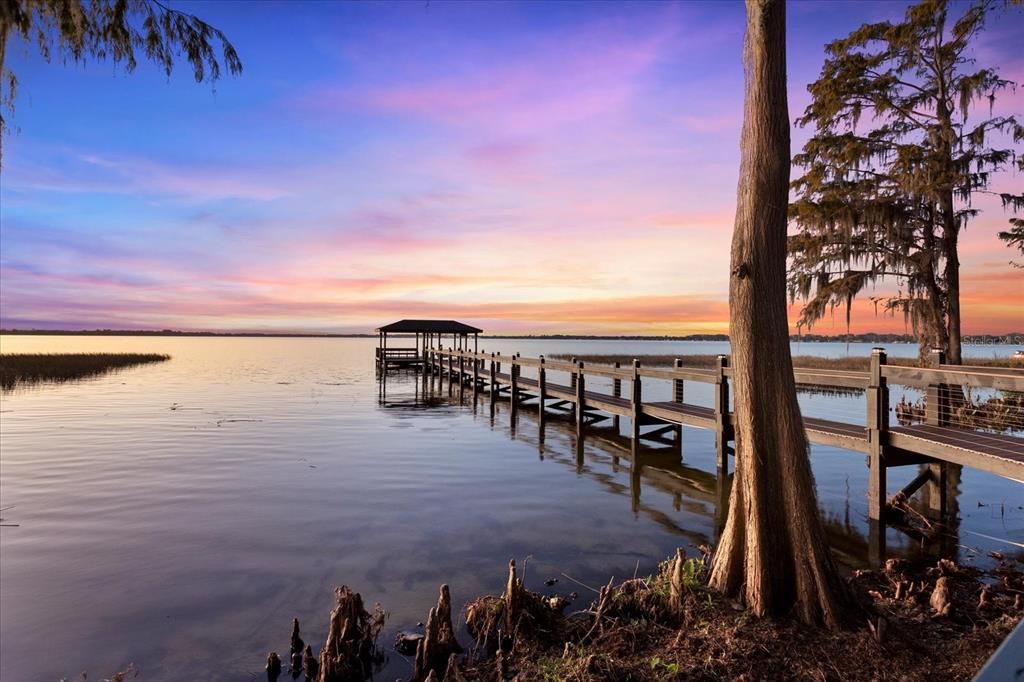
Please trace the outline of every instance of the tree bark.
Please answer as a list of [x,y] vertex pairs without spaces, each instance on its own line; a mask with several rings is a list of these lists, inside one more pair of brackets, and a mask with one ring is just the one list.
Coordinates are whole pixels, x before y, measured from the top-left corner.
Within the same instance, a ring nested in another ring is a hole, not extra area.
[[948,349],[944,299],[936,264],[940,256],[934,231],[934,209],[930,205],[928,223],[922,234],[923,246],[922,250],[927,259],[922,264],[923,278],[926,292],[925,302],[927,309],[924,319],[924,327],[919,334],[919,364],[925,367],[931,348]]
[[[958,227],[953,219],[951,227],[947,227],[950,231],[943,239],[945,261],[945,275],[947,291],[947,310],[948,328],[947,332],[948,346],[946,359],[948,364],[962,365],[961,326],[960,287],[958,248]],[[950,200],[950,211],[952,211],[952,201]]]
[[808,455],[808,446],[797,401],[788,334],[785,282],[787,214],[790,150],[785,47],[785,6],[782,0],[747,0],[747,29],[745,45],[746,88],[737,207],[731,252],[730,327],[735,399],[736,470],[730,498],[730,514],[713,562],[711,586],[740,599],[757,615],[794,614],[805,622],[838,627],[848,600],[846,589],[838,574],[823,532]]
[[958,243],[959,226],[955,212],[953,184],[956,173],[953,156],[953,146],[956,135],[952,120],[953,115],[952,106],[948,103],[950,94],[946,78],[946,67],[952,70],[955,66],[944,63],[944,56],[938,45],[944,31],[944,11],[936,36],[936,46],[933,53],[938,87],[935,116],[939,129],[931,136],[941,159],[940,177],[945,184],[938,192],[938,201],[943,223],[942,253],[945,260],[947,331],[946,359],[949,364],[962,364]]

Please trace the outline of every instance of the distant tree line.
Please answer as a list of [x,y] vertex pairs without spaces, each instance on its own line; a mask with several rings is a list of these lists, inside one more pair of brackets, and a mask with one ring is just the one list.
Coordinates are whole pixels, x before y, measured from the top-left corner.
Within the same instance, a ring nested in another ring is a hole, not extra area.
[[[0,335],[54,335],[123,336],[241,337],[303,337],[326,338],[376,338],[377,334],[359,333],[248,332],[185,331],[168,329],[160,330],[126,330],[104,329],[82,330],[26,329],[0,329]],[[731,338],[726,334],[660,335],[572,335],[566,334],[522,335],[484,334],[481,338],[502,339],[658,341],[728,342]],[[910,334],[903,334],[868,332],[869,333],[828,335],[814,334],[796,334],[789,337],[792,342],[835,342],[888,344],[895,343],[917,343],[917,336]],[[996,344],[1001,343],[1020,343],[1024,336],[1024,330],[1002,334],[984,334],[964,336],[968,343]],[[412,335],[393,335],[397,338]]]

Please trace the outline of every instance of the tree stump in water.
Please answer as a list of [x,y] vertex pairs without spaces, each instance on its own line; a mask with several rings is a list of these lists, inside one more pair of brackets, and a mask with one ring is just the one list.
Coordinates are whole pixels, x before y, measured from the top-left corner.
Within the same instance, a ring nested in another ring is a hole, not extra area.
[[302,668],[304,672],[306,682],[313,682],[317,679],[318,665],[317,658],[313,656],[311,647],[310,645],[306,645],[302,661]]
[[373,614],[368,613],[363,606],[362,597],[346,586],[336,588],[336,606],[331,613],[329,628],[325,645],[320,654],[317,682],[350,682],[368,677],[377,655],[376,641],[387,615],[378,603]]
[[267,659],[266,668],[268,682],[277,682],[282,670],[282,663],[279,655],[275,652],[270,652]]
[[451,618],[451,604],[448,585],[441,585],[437,606],[429,611],[425,631],[425,637],[418,642],[413,677],[414,682],[424,682],[432,675],[444,674],[450,663],[450,656],[463,651],[456,639]]
[[479,645],[492,651],[503,646],[503,640],[513,638],[518,627],[525,602],[528,596],[522,582],[517,576],[515,561],[510,559],[505,589],[500,597],[490,595],[473,601],[467,606],[466,613],[467,627]]
[[568,603],[565,599],[552,599],[526,590],[522,581],[517,575],[515,561],[511,560],[508,565],[508,573],[504,591],[500,596],[489,595],[473,600],[466,608],[466,626],[476,641],[477,646],[490,653],[500,650],[508,652],[515,648],[517,640],[549,639],[562,625],[564,618],[561,612]]
[[672,562],[670,573],[670,606],[677,613],[682,611],[683,607],[683,595],[685,590],[684,579],[684,568],[686,560],[685,551],[681,548],[677,548],[675,557]]
[[942,576],[937,579],[935,587],[930,598],[930,606],[936,611],[936,615],[948,616],[952,606],[949,593],[949,577]]
[[300,634],[300,628],[298,619],[294,618],[291,636],[290,651],[290,670],[296,673],[303,669],[303,655],[305,646]]
[[504,594],[503,599],[505,606],[505,632],[510,635],[513,635],[522,609],[522,604],[525,590],[522,580],[517,577],[515,561],[510,559],[508,577]]

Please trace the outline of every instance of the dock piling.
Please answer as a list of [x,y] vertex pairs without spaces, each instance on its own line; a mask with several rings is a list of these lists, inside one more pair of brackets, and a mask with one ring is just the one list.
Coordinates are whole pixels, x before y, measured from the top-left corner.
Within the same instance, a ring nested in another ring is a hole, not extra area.
[[[926,389],[925,406],[925,424],[933,426],[949,427],[951,407],[951,387],[946,384],[929,384]],[[930,512],[944,522],[947,516],[947,495],[949,464],[943,461],[928,465],[932,479],[929,491],[928,500]],[[946,361],[945,352],[941,349],[931,349],[928,356],[927,367],[938,370]]]
[[869,380],[867,392],[867,423],[869,454],[868,510],[869,528],[869,562],[876,566],[881,565],[885,557],[885,535],[884,516],[887,499],[886,494],[887,472],[886,450],[888,445],[889,399],[887,381],[882,371],[887,363],[886,351],[878,347],[872,350]]
[[[673,402],[681,404],[684,402],[684,380],[680,378],[672,379],[672,384]],[[682,425],[678,424],[674,431],[676,442],[681,454],[682,430]],[[673,365],[674,369],[679,370],[683,369],[683,363],[681,359],[675,358]]]
[[544,435],[545,405],[546,401],[546,377],[545,358],[542,354],[539,358],[538,377],[538,419],[540,434],[540,439],[543,443]]
[[716,442],[716,457],[718,470],[727,474],[729,469],[729,464],[728,460],[729,448],[728,444],[732,434],[732,428],[730,414],[730,389],[726,369],[729,365],[729,356],[718,354],[714,387],[714,407]]
[[576,397],[576,422],[577,434],[581,439],[583,436],[585,421],[585,389],[584,362],[577,362],[576,369],[575,393]]
[[640,436],[640,426],[642,410],[642,389],[640,373],[641,362],[637,359],[633,359],[633,363],[632,367],[633,373],[631,389],[631,434],[633,455],[639,454]]

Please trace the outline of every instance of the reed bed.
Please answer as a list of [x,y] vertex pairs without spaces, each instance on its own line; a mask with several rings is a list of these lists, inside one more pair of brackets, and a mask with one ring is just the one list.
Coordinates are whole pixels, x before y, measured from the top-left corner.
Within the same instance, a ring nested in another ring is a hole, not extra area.
[[[681,359],[684,367],[707,368],[716,367],[717,355],[707,354],[673,355],[652,354],[647,355],[598,354],[574,355],[570,354],[552,354],[551,359],[562,360],[576,359],[585,363],[604,364],[610,365],[617,362],[624,366],[632,365],[633,359],[638,359],[644,367],[673,366],[675,359]],[[862,371],[867,371],[870,367],[870,356],[831,358],[803,355],[793,356],[793,363],[796,368]],[[969,358],[964,359],[963,365],[983,367],[999,367],[1024,368],[1024,360],[1011,358]],[[888,365],[917,366],[918,362],[916,358],[900,358],[891,356],[887,358]]]
[[149,353],[20,353],[18,354],[0,354],[0,386],[4,389],[12,389],[18,386],[43,382],[69,382],[139,365],[165,361],[170,359],[170,355]]

